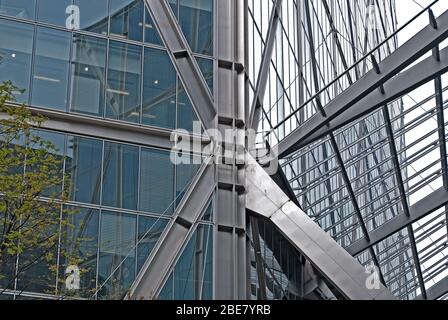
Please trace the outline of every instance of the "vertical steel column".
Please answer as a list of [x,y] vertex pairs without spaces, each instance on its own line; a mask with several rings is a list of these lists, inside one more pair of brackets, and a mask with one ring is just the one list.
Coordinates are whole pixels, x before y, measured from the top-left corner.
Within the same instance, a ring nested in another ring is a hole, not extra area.
[[[216,127],[223,137],[222,147],[224,151],[220,160],[216,167],[216,172],[218,183],[218,189],[215,197],[217,233],[216,238],[214,283],[216,299],[244,299],[248,298],[247,273],[246,213],[244,188],[245,182],[245,152],[246,147],[245,136],[246,103],[245,94],[245,13],[247,9],[245,1],[235,0],[220,0],[216,2],[216,14],[215,51],[217,59],[217,86],[215,102],[218,115]],[[233,135],[228,134],[233,131]]]

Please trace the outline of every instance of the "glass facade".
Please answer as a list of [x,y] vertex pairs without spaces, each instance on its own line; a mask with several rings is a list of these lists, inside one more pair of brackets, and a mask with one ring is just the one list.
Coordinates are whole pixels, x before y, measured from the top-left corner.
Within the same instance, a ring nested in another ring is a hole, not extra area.
[[[2,59],[0,80],[10,80],[25,93],[17,95],[17,101],[28,103],[35,107],[73,113],[80,113],[90,116],[169,129],[182,128],[190,129],[193,125],[186,122],[197,119],[194,108],[185,96],[177,74],[150,14],[141,0],[100,0],[96,1],[74,0],[55,1],[51,0],[0,2],[0,34]],[[183,18],[183,26],[190,31],[190,40],[196,44],[194,51],[203,56],[197,58],[201,71],[212,89],[213,83],[213,1],[185,1],[179,5]],[[66,8],[75,4],[81,13],[79,30],[68,29]],[[189,118],[177,114],[189,114]]]
[[[168,233],[166,229],[179,221],[178,210],[204,160],[200,155],[190,154],[191,164],[176,164],[171,160],[185,155],[169,149],[169,136],[176,128],[193,132],[193,125],[199,118],[177,61],[182,52],[169,52],[167,37],[161,32],[144,0],[0,0],[0,81],[10,80],[20,91],[16,92],[17,101],[55,116],[56,126],[34,132],[57,146],[56,156],[62,160],[60,171],[68,180],[43,195],[60,194],[68,187],[68,199],[53,213],[55,230],[47,230],[60,236],[49,261],[28,265],[37,252],[20,252],[14,265],[0,265],[0,274],[13,274],[26,265],[26,270],[11,284],[0,278],[0,286],[9,289],[1,298],[49,298],[122,299],[158,243]],[[230,101],[246,100],[246,110],[260,102],[262,109],[258,127],[258,143],[270,142],[272,147],[323,111],[327,104],[375,67],[372,58],[362,58],[397,30],[396,0],[284,0],[277,14],[273,15],[275,0],[247,0],[244,15],[245,23],[245,67],[216,55],[216,50],[224,51],[215,35],[221,34],[216,21],[220,16],[218,0],[163,0],[167,3],[193,55],[194,65],[203,76],[219,115],[218,122],[238,129],[243,120],[234,115],[222,116],[219,109],[240,110],[216,94],[222,88],[239,97]],[[280,159],[280,165],[302,210],[346,249],[405,212],[396,171],[401,171],[404,178],[405,197],[413,204],[422,198],[421,192],[429,186],[433,191],[443,184],[441,164],[424,156],[438,152],[444,138],[437,137],[438,128],[432,121],[437,113],[434,95],[423,100],[417,91],[375,111]],[[230,228],[233,236],[245,237],[247,256],[247,290],[252,299],[305,299],[305,282],[309,264],[268,220],[259,219],[254,223],[217,227],[220,200],[239,208],[238,200],[218,191],[211,198],[166,274],[158,299],[211,299],[217,296],[215,265],[220,230]],[[422,293],[417,278],[417,262],[421,257],[424,283],[436,282],[446,269],[446,234],[434,239],[431,231],[445,228],[445,210],[439,209],[419,224],[398,231],[354,256],[364,265],[374,263],[380,267],[381,277],[393,294],[402,299],[413,299]],[[397,37],[392,37],[371,54],[380,62],[398,48]],[[80,290],[67,290],[65,281],[73,264],[80,269]],[[267,79],[260,77],[264,54],[272,48],[272,56],[267,60]],[[422,125],[429,131],[419,137],[410,137],[409,132]],[[223,186],[217,183],[216,190],[227,188],[238,194],[240,186]],[[266,81],[266,92],[259,97],[261,80]],[[131,140],[146,135],[149,140],[140,144]],[[401,167],[394,165],[394,142]],[[392,135],[388,131],[386,114],[390,117]],[[404,108],[407,99],[416,107]],[[235,79],[227,76],[228,69],[235,73]],[[162,147],[153,141],[166,139]],[[265,288],[260,287],[260,277],[264,278]],[[64,129],[67,119],[75,121]],[[418,248],[417,254],[411,249],[415,242]],[[269,31],[275,40],[268,43]],[[417,159],[425,159],[426,164],[416,163]],[[361,58],[362,62],[345,72]],[[275,19],[277,28],[270,30]]]

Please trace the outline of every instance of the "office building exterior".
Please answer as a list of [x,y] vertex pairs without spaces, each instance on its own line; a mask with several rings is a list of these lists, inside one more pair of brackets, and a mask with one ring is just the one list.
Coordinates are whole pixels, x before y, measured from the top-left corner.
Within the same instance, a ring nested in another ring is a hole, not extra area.
[[[61,219],[66,209],[78,211],[71,219],[73,227],[63,236],[77,240],[78,246],[70,246],[62,236],[54,257],[55,273],[44,263],[35,264],[6,285],[2,298],[93,299],[350,299],[358,297],[411,299],[420,298],[441,298],[446,292],[447,242],[444,186],[448,186],[443,111],[442,70],[434,71],[424,80],[437,83],[425,113],[412,113],[424,104],[425,99],[406,105],[405,88],[379,106],[347,118],[332,129],[316,129],[296,143],[290,143],[297,130],[332,112],[325,109],[354,87],[372,74],[380,77],[386,74],[381,68],[388,57],[399,56],[400,68],[391,69],[396,75],[411,63],[400,56],[395,0],[167,0],[0,0],[0,81],[10,80],[25,92],[17,94],[17,100],[49,118],[36,132],[57,147],[57,156],[64,160],[62,170],[70,179],[70,200],[61,206]],[[333,278],[322,254],[314,256],[267,214],[257,212],[253,194],[258,167],[253,150],[270,150],[279,155],[280,170],[269,172],[276,184],[264,190],[281,190],[296,207],[330,236],[317,246],[338,246],[328,257],[339,262],[333,253],[341,251],[348,267],[357,264],[356,272],[344,276],[354,279],[365,270],[377,271],[379,288],[362,288],[369,285],[357,282],[355,291],[344,287],[342,276]],[[75,251],[80,257],[80,286],[75,290],[66,289],[67,266],[62,251]],[[386,97],[393,74],[359,93],[361,100],[378,93]],[[437,118],[438,123],[421,137],[409,138],[409,133],[421,123]],[[429,50],[444,41],[445,16],[440,16],[436,40],[426,36]],[[180,140],[198,141],[205,149],[178,150]],[[432,166],[417,168],[415,162],[433,151]],[[436,201],[416,194],[428,187],[435,188]],[[245,138],[248,128],[257,131],[256,144]],[[14,275],[20,267],[21,255],[7,272]],[[209,133],[214,130],[221,133],[223,142]],[[424,83],[408,85],[406,94]],[[221,146],[224,151],[216,154],[211,146]],[[414,57],[419,59],[424,50],[420,49]],[[438,181],[441,192],[431,185]]]

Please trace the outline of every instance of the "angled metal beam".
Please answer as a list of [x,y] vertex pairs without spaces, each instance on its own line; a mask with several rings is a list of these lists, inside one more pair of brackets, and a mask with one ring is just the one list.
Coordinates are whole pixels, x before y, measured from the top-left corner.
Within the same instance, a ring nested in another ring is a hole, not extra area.
[[[438,282],[428,289],[427,290],[427,299],[430,300],[435,300],[441,297],[447,293],[448,293],[448,276]],[[419,296],[414,299],[416,300],[424,300],[425,298],[421,295],[419,295]]]
[[[438,128],[439,142],[439,146],[441,163],[442,171],[443,185],[448,191],[448,168],[447,153],[446,138],[445,119],[444,114],[443,99],[442,80],[440,76],[434,79],[435,91],[436,104],[437,116]],[[445,208],[447,223],[448,221],[448,205]],[[437,57],[440,59],[440,52]],[[448,232],[448,222],[447,224],[447,234]]]
[[429,25],[423,29],[395,51],[379,63],[379,67],[382,72],[378,75],[373,69],[327,104],[325,108],[325,114],[317,114],[304,123],[279,143],[278,150],[281,157],[298,150],[299,142],[309,135],[326,126],[329,122],[348,109],[385,83],[438,44],[448,37],[448,10],[437,19],[438,29],[434,29]]
[[155,0],[144,0],[152,15],[153,19],[177,69],[180,76],[183,81],[184,86],[195,107],[199,117],[204,125],[205,129],[210,129],[214,127],[216,112],[213,100],[211,96],[207,85],[201,74],[200,70],[185,38],[175,18],[172,13],[167,1]]
[[396,75],[395,77],[384,84],[385,93],[384,95],[377,91],[372,92],[362,99],[354,103],[349,112],[345,111],[338,112],[338,110],[328,111],[328,115],[334,115],[334,119],[330,121],[326,118],[322,117],[318,114],[314,116],[320,120],[325,125],[314,131],[311,123],[305,122],[297,133],[296,137],[297,141],[295,148],[299,149],[358,119],[363,117],[387,104],[397,99],[441,75],[448,72],[448,48],[444,48],[440,53],[440,61],[435,60],[433,57],[429,57],[408,69]]
[[443,187],[433,192],[418,202],[408,208],[410,215],[409,217],[403,214],[396,216],[378,228],[370,232],[370,241],[363,238],[356,241],[345,249],[352,255],[356,256],[369,248],[401,230],[438,209],[448,204],[448,191]]
[[183,199],[174,217],[151,254],[146,261],[131,287],[127,295],[127,299],[144,299],[151,300],[157,297],[158,292],[160,291],[184,245],[190,235],[194,230],[209,200],[215,189],[215,168],[211,163],[211,156],[202,166],[195,178],[192,182],[188,192]]
[[266,291],[266,281],[264,269],[265,266],[263,260],[261,253],[261,247],[260,243],[259,232],[258,220],[255,216],[250,216],[250,221],[252,233],[252,239],[254,250],[255,257],[256,261],[256,267],[258,279],[259,287],[259,300],[267,300]]
[[[397,149],[393,132],[392,125],[389,112],[387,105],[385,105],[382,110],[382,111],[386,126],[386,130],[389,142],[389,146],[396,177],[402,205],[404,214],[408,217],[410,217],[410,213],[409,206],[407,199],[401,167],[399,161]],[[410,240],[412,255],[417,274],[419,286],[423,295],[426,299],[426,293],[424,281],[419,258],[413,230],[412,225],[408,225],[407,229]]]
[[251,106],[249,122],[248,124],[250,129],[257,130],[263,106],[263,102],[268,82],[269,72],[272,56],[274,48],[275,40],[280,18],[279,17],[281,10],[282,0],[275,0],[272,10],[264,49],[263,51],[260,69],[257,79],[254,95],[254,99]]
[[369,290],[366,286],[366,281],[369,276],[359,262],[346,251],[333,239],[292,202],[272,180],[269,176],[251,156],[247,154],[248,160],[246,183],[246,207],[253,212],[270,219],[283,235],[345,298],[357,300],[364,299],[395,299],[388,289],[381,285],[379,290]]

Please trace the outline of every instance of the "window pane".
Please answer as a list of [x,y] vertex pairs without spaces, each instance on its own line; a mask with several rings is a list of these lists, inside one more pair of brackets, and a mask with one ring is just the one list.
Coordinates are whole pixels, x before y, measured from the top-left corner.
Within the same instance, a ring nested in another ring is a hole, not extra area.
[[[198,131],[202,131],[202,127],[197,116],[195,112],[188,96],[179,78],[178,83],[178,99],[177,103],[178,107],[177,112],[177,128],[189,131],[189,132]],[[196,127],[194,127],[194,122],[196,122]],[[202,132],[193,132],[199,134]]]
[[111,12],[110,33],[111,35],[137,41],[143,41],[143,14],[144,10],[143,5],[143,1],[139,0],[111,0]]
[[135,210],[137,209],[138,180],[138,158],[139,152],[138,147],[135,147],[121,144],[107,143],[106,141],[104,151],[104,162],[103,169],[104,171],[103,182],[102,205]]
[[3,14],[21,18],[31,19],[35,19],[35,0],[2,0],[0,3],[0,14]]
[[83,30],[104,34],[107,34],[108,22],[108,0],[75,0],[74,3],[79,7],[81,15],[80,16],[80,28]]
[[198,156],[194,156],[187,154],[175,155],[178,157],[180,156],[187,161],[181,161],[175,166],[176,172],[176,206],[180,203],[189,187],[190,184],[193,178],[199,169],[202,162],[202,159]]
[[157,29],[149,12],[145,7],[145,30],[144,28],[145,36],[145,42],[154,44],[159,45],[163,45],[163,44]]
[[37,31],[33,83],[31,103],[36,106],[44,107],[61,110],[66,110],[67,104],[67,90],[69,62],[70,40],[70,33],[51,29],[38,27]]
[[175,107],[176,85],[176,73],[174,68],[168,55],[165,51],[145,48],[144,73],[143,116],[143,123],[150,125],[167,128],[174,128],[176,113]]
[[66,268],[76,260],[76,265],[80,270],[80,289],[74,293],[78,296],[89,298],[96,287],[96,274],[97,258],[99,223],[99,210],[88,208],[66,207],[64,211],[65,218],[69,224],[62,233],[60,259],[61,263],[59,284],[62,285],[62,293],[69,294],[72,292],[65,292]]
[[66,165],[66,174],[70,175],[71,179],[71,198],[73,201],[96,204],[99,204],[99,199],[101,183],[101,170],[102,148],[102,141],[77,137],[69,137],[68,141]]
[[174,300],[189,300],[212,299],[212,267],[213,245],[213,234],[211,226],[199,225],[193,236],[189,241],[177,263],[174,269]]
[[162,234],[167,224],[168,220],[152,218],[143,216],[139,216],[138,221],[138,241],[139,241],[137,253],[138,254],[137,269],[139,271],[147,259],[154,248],[158,240]]
[[180,0],[179,15],[180,24],[184,34],[193,52],[210,55],[213,55],[213,0]]
[[135,277],[135,255],[136,233],[136,216],[134,215],[102,211],[101,216],[100,253],[98,276],[98,285],[103,288],[99,291],[98,295],[110,299],[123,299],[125,293],[132,283]]
[[95,115],[99,116],[103,116],[103,111],[105,102],[104,98],[106,51],[107,40],[76,34],[75,34],[73,39],[73,54],[71,90],[71,111]]
[[110,51],[108,75],[107,102],[107,117],[115,119],[133,122],[139,122],[140,114],[141,56],[141,47],[117,42],[111,41],[110,46]]
[[[48,159],[47,157],[31,165],[27,166],[27,170],[37,173],[41,172],[39,168],[43,166],[57,170],[57,178],[60,184],[52,184],[52,186],[43,191],[42,195],[46,197],[53,197],[55,198],[60,197],[62,190],[63,170],[64,164],[65,142],[65,135],[58,133],[51,132],[47,131],[39,131],[41,130],[33,132],[33,136],[39,139],[39,142],[35,143],[31,143],[31,147],[37,150],[44,150],[49,154],[51,154],[58,163],[56,167],[48,166]],[[52,145],[51,149],[46,145],[40,145],[41,142],[48,143]],[[51,171],[47,171],[50,173]]]
[[72,0],[56,0],[58,1],[50,0],[38,0],[38,20],[43,22],[48,23],[54,24],[62,26],[66,26],[66,20],[68,16],[66,12],[67,7],[72,4]]
[[173,211],[173,206],[171,205],[174,199],[173,193],[174,191],[174,166],[170,159],[170,152],[150,149],[142,149],[141,164],[140,191],[140,210],[148,212],[159,213],[164,213],[171,214]]
[[19,102],[28,102],[29,87],[31,68],[31,61],[33,37],[33,27],[26,24],[4,20],[0,20],[0,55],[1,59],[0,64],[0,82],[11,80],[14,85],[20,89],[26,90],[26,92],[22,94],[16,93],[16,99]]
[[196,60],[207,84],[208,84],[211,93],[213,93],[213,60],[201,58],[197,57]]

